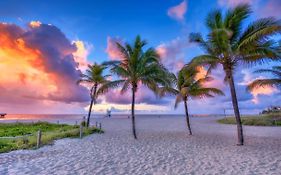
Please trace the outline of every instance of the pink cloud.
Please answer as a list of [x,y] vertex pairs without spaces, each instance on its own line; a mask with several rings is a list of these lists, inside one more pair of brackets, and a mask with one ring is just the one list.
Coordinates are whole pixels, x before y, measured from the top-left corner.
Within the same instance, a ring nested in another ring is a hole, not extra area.
[[223,7],[225,6],[233,8],[234,7],[240,4],[250,4],[250,5],[259,0],[218,0],[218,4]]
[[190,46],[188,42],[187,38],[181,38],[179,37],[169,42],[163,43],[157,46],[156,50],[160,56],[162,62],[166,67],[172,71],[177,71],[185,64],[184,61],[185,54],[184,52],[186,48]]
[[258,0],[218,0],[217,3],[222,7],[228,7],[232,8],[240,4],[250,4],[256,16],[263,18],[264,17],[275,17],[279,18],[281,14],[281,1],[279,0],[267,0],[263,2],[264,1]]
[[116,42],[121,42],[122,44],[122,40],[121,39],[117,37],[113,38],[109,36],[107,38],[107,44],[106,53],[107,53],[109,58],[113,60],[117,60],[120,59],[121,55],[120,52],[117,47]]
[[270,0],[266,2],[264,6],[261,7],[257,10],[259,11],[258,16],[263,17],[271,17],[271,16],[275,17],[280,18],[281,14],[281,1],[279,0]]
[[[157,99],[154,93],[149,89],[143,85],[141,84],[139,84],[136,96],[135,102],[138,104],[142,103],[149,104],[162,104],[167,102],[167,101],[159,99]],[[120,104],[130,104],[132,99],[131,95],[132,95],[131,89],[129,89],[123,94],[120,93],[120,89],[112,89],[111,91],[106,94],[105,95],[105,101],[109,103]]]
[[179,4],[168,9],[168,13],[167,11],[168,16],[169,16],[174,19],[179,21],[183,21],[184,20],[184,16],[187,10],[187,1],[185,0]]

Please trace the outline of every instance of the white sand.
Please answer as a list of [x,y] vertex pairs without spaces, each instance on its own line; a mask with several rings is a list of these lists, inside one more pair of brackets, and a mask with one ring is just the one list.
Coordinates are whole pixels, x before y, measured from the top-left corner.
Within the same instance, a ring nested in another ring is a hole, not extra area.
[[65,139],[57,141],[53,146],[46,146],[36,150],[15,151],[8,153],[0,154],[0,174],[91,174],[151,174],[168,175],[194,174],[281,174],[281,127],[244,127],[246,138],[245,146],[235,146],[236,142],[236,133],[235,126],[216,124],[214,118],[192,118],[191,122],[194,134],[194,136],[188,136],[185,126],[185,119],[181,117],[170,118],[166,117],[159,118],[137,118],[137,125],[139,140],[134,140],[131,134],[131,123],[130,119],[100,119],[105,128],[106,134],[95,134],[81,139]]

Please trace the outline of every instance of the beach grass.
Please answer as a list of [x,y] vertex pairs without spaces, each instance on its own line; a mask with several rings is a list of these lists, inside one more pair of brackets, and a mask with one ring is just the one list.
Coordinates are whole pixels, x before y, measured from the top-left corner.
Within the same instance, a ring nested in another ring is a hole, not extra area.
[[[0,124],[0,153],[9,152],[14,150],[25,149],[32,149],[36,148],[37,140],[37,131],[40,129],[42,132],[41,145],[52,144],[54,140],[65,138],[72,138],[79,137],[80,132],[78,125],[56,124],[45,122],[37,122],[35,123],[6,123]],[[94,127],[90,127],[88,128],[83,128],[83,136],[85,136],[94,133],[103,133],[103,131],[98,128]]]
[[[244,116],[241,117],[242,123],[243,125],[260,126],[281,126],[281,113],[272,113],[268,114],[264,114],[253,116],[254,115]],[[218,120],[219,123],[226,124],[236,124],[236,121],[234,117],[229,117],[225,118]]]

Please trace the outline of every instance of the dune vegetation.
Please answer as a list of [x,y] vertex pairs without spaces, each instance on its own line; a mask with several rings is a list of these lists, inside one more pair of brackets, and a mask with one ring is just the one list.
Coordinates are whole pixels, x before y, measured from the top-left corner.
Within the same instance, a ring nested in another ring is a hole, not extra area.
[[[242,115],[241,120],[243,125],[260,126],[281,126],[281,113],[272,113],[270,114],[264,114],[253,116],[255,115],[243,116]],[[236,124],[236,121],[234,117],[229,117],[222,119],[218,120],[219,123],[226,124]]]
[[[79,126],[77,125],[57,124],[53,124],[45,122],[38,122],[36,123],[6,123],[8,124],[2,123],[0,125],[0,153],[7,152],[14,150],[23,149],[32,149],[36,147],[37,141],[37,133],[39,129],[42,131],[41,145],[52,144],[54,140],[71,137],[72,138],[79,137],[80,132],[79,131]],[[94,127],[83,128],[83,135],[85,136],[94,133],[102,133],[103,131],[98,128]]]

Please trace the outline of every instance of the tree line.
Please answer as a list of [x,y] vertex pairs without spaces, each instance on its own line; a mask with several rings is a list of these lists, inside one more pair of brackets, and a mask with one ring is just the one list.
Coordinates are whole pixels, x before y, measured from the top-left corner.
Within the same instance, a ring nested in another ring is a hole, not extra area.
[[[224,81],[229,85],[230,89],[233,108],[236,120],[237,127],[238,145],[244,145],[244,140],[238,101],[235,87],[234,72],[237,71],[237,65],[243,65],[252,66],[258,64],[262,64],[269,61],[280,61],[281,57],[281,42],[277,42],[273,37],[280,36],[281,30],[281,21],[272,17],[259,19],[252,22],[245,28],[243,28],[243,23],[249,16],[252,12],[250,6],[246,4],[242,4],[224,13],[220,10],[216,10],[209,13],[206,18],[205,23],[209,33],[204,37],[201,33],[191,33],[189,37],[190,42],[195,43],[204,50],[204,54],[195,57],[181,68],[176,75],[171,72],[161,63],[159,55],[153,47],[144,50],[144,46],[148,43],[138,35],[132,44],[128,43],[123,44],[116,41],[117,47],[120,53],[120,59],[117,61],[108,61],[101,64],[94,63],[93,65],[89,65],[85,73],[81,75],[79,82],[85,82],[91,85],[90,92],[91,101],[87,121],[87,127],[90,121],[92,106],[97,103],[98,96],[106,93],[113,88],[121,88],[120,94],[123,94],[128,91],[132,93],[131,108],[132,131],[134,138],[137,139],[135,123],[135,103],[136,93],[142,84],[146,86],[158,96],[163,97],[168,94],[175,96],[175,109],[180,102],[184,102],[186,121],[187,127],[190,135],[192,135],[187,104],[191,99],[198,98],[213,97],[216,95],[225,95],[222,91],[214,87],[205,87],[205,82],[212,81],[211,72],[221,65],[225,74]],[[281,66],[275,66],[271,69],[263,69],[255,71],[257,73],[263,73],[267,72],[273,74],[273,78],[269,79],[258,79],[249,84],[247,89],[252,90],[258,87],[275,86],[280,89],[281,81]],[[205,77],[197,79],[199,65],[207,69],[207,73]],[[112,74],[120,78],[116,80],[108,80]],[[110,71],[111,75],[104,74],[106,69]]]

